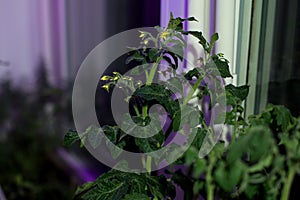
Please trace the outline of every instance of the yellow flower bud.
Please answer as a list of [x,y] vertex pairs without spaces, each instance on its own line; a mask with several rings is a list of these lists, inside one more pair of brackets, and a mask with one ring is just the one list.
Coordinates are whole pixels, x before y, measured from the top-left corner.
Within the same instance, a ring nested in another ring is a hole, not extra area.
[[142,38],[146,36],[145,32],[140,31],[140,33],[141,33],[139,37]]
[[109,85],[103,85],[102,88],[103,88],[108,91],[109,91]]
[[144,43],[146,45],[150,42],[148,40],[144,40],[143,44]]
[[169,32],[167,31],[163,31],[160,36],[163,40],[166,40],[168,35],[169,35]]
[[103,81],[106,81],[110,78],[108,76],[104,76],[100,79]]

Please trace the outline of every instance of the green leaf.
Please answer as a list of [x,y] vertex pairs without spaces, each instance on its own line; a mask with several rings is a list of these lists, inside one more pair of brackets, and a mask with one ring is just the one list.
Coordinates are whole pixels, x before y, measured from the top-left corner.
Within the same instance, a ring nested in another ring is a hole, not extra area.
[[126,64],[128,64],[133,61],[136,61],[141,62],[145,59],[144,56],[142,56],[138,50],[136,51],[134,51],[133,55],[128,57],[126,60]]
[[152,152],[161,148],[161,146],[165,140],[165,136],[164,136],[163,132],[159,132],[159,133],[154,135],[154,136],[147,138],[140,138],[136,137],[135,140],[135,144],[139,147],[141,151],[145,153],[150,152]]
[[132,194],[127,194],[124,199],[125,200],[151,200],[148,196],[144,194],[134,193]]
[[[226,98],[228,97],[230,101],[230,98],[234,97],[235,99],[236,100],[241,101],[245,100],[248,95],[249,91],[249,86],[245,85],[241,86],[235,86],[231,84],[225,86],[226,94],[227,95]],[[232,103],[231,101],[228,102]]]
[[191,146],[185,153],[184,156],[185,154],[185,164],[188,166],[195,162],[198,157],[198,151],[195,147]]
[[174,191],[174,187],[169,181],[168,183],[164,176],[150,176],[146,174],[141,174],[129,173],[113,170],[103,174],[92,183],[86,184],[78,189],[75,196],[75,199],[94,200],[117,200],[129,198],[138,197],[145,198],[151,195],[155,198],[159,199],[163,199],[168,196],[168,192]]
[[211,57],[213,62],[216,66],[222,78],[229,78],[229,77],[233,78],[233,77],[230,72],[229,68],[228,61],[216,55],[212,55]]
[[[123,132],[123,131],[118,128],[120,127],[114,126],[110,126],[106,125],[102,127],[102,128],[106,136],[109,140],[110,141],[106,141],[106,144],[108,148],[110,151],[111,155],[114,159],[118,157],[122,152],[122,150],[126,145],[126,141],[121,139],[127,135]],[[120,149],[116,148],[119,147]]]
[[268,151],[270,151],[272,145],[274,144],[271,132],[267,127],[262,126],[258,126],[256,127],[252,127],[248,130],[246,135],[240,137],[230,146],[227,159],[229,163],[232,163],[239,159],[241,159],[244,154],[246,153],[250,156],[249,157],[252,162],[257,161],[264,155],[268,153]]
[[193,69],[187,72],[184,76],[187,80],[192,80],[193,77],[196,77],[197,79],[201,76],[200,69],[196,68]]
[[273,107],[273,115],[275,115],[275,117],[277,125],[281,127],[282,131],[286,131],[289,125],[290,125],[292,120],[292,116],[290,112],[286,107],[278,105],[277,106],[273,105],[268,105],[268,108]]
[[93,188],[81,196],[82,199],[87,200],[120,200],[127,192],[129,186],[125,183],[127,182],[122,182],[115,179],[108,181],[102,181],[101,183],[97,183],[97,186]]
[[89,142],[94,149],[98,147],[101,143],[103,135],[103,133],[102,129],[94,126],[90,126],[85,132],[85,133],[87,136]]
[[205,159],[200,159],[196,160],[196,161],[194,165],[193,172],[193,177],[197,179],[202,175],[202,173],[206,171],[207,167],[207,163]]
[[176,55],[182,62],[184,54],[184,49],[182,45],[178,45],[176,44],[172,46],[165,46],[164,48]]
[[178,92],[178,93],[182,94],[183,92],[183,83],[182,83],[180,78],[176,77],[173,77],[169,79],[167,83],[168,85],[168,87],[174,94]]
[[[161,105],[165,108],[172,118],[172,119],[175,118],[175,114],[177,115],[181,112],[176,112],[180,110],[180,106],[178,102],[173,100],[172,97],[173,94],[171,90],[167,89],[164,85],[160,84],[152,84],[150,85],[145,85],[139,88],[134,92],[133,96],[137,96],[142,98],[148,101],[150,101],[154,100],[158,101],[160,105]],[[175,125],[173,122],[173,126]]]
[[183,32],[183,34],[190,34],[195,37],[199,40],[199,44],[201,44],[204,50],[209,53],[209,45],[205,38],[204,37],[202,33],[203,32],[195,31],[185,31],[187,32]]
[[196,147],[198,150],[198,152],[201,147],[205,138],[208,133],[207,129],[201,128],[197,128],[197,133],[191,145],[192,146]]
[[149,51],[148,55],[151,62],[155,62],[159,55],[160,51],[157,49],[153,48],[152,47]]
[[235,162],[234,164],[227,166],[224,162],[220,162],[217,167],[215,174],[215,179],[221,188],[227,192],[233,192],[234,188],[240,183],[243,175],[246,170],[246,166],[241,162]]
[[[167,57],[168,56],[163,56],[163,61],[164,59],[167,63],[168,61],[168,63],[172,68],[176,70],[178,67],[178,65],[173,64],[171,58]],[[176,58],[176,60],[177,60],[177,59]]]
[[178,17],[174,19],[173,15],[174,14],[170,13],[170,18],[167,28],[170,29],[179,31],[183,31],[183,22],[186,21],[197,21],[194,17],[184,18],[186,19]]
[[65,134],[64,139],[64,146],[68,147],[70,146],[77,141],[81,140],[80,139],[79,135],[78,135],[77,131],[71,130],[70,130]]
[[214,33],[211,37],[209,47],[208,49],[210,53],[215,43],[219,38],[218,33]]

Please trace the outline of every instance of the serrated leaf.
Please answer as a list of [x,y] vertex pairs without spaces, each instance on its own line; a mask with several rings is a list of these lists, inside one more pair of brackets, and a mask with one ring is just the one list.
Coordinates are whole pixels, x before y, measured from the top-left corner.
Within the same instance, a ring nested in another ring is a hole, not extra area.
[[155,100],[159,102],[159,104],[163,106],[171,116],[173,119],[175,114],[176,113],[181,113],[176,111],[180,110],[180,106],[178,102],[173,100],[172,97],[173,93],[163,85],[161,84],[152,84],[150,85],[145,85],[139,88],[134,92],[133,96],[137,96],[142,98],[148,101]]
[[80,139],[79,135],[78,135],[77,131],[71,130],[70,130],[65,134],[64,139],[64,146],[68,147],[70,146],[77,141],[81,140]]
[[[288,127],[292,120],[292,116],[290,112],[286,107],[278,105],[277,106],[273,105],[273,115],[275,115],[275,117],[277,125],[281,127],[282,131],[286,131]],[[272,105],[267,106],[269,107]]]
[[104,181],[100,183],[97,183],[96,187],[94,187],[90,190],[81,196],[81,199],[88,200],[119,200],[125,195],[127,191],[129,186],[124,182],[121,182],[117,180],[111,180],[109,181]]
[[145,153],[150,152],[152,152],[161,148],[161,146],[165,140],[165,136],[164,136],[163,132],[161,132],[159,133],[154,135],[154,136],[147,138],[135,138],[135,144],[139,147],[141,151]]

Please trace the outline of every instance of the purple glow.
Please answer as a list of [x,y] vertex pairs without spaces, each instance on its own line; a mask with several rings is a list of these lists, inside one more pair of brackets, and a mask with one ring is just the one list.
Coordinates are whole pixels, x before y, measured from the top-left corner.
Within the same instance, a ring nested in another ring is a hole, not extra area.
[[96,181],[94,180],[100,175],[90,171],[82,162],[75,157],[70,154],[65,150],[63,148],[59,148],[56,153],[65,163],[69,165],[71,169],[75,174],[79,176],[80,179],[84,182]]

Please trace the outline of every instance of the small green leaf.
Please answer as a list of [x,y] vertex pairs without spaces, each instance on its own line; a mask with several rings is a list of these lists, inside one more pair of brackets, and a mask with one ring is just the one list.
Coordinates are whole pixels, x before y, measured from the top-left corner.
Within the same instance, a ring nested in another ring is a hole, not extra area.
[[78,135],[77,131],[71,130],[70,130],[65,134],[64,139],[64,146],[68,147],[70,146],[77,141],[81,140],[80,139],[79,135]]
[[210,53],[215,43],[219,38],[218,33],[214,33],[211,37],[209,47],[208,49]]

